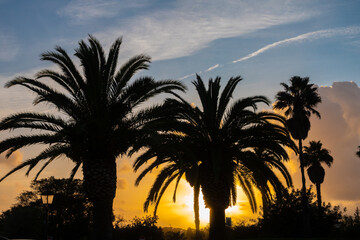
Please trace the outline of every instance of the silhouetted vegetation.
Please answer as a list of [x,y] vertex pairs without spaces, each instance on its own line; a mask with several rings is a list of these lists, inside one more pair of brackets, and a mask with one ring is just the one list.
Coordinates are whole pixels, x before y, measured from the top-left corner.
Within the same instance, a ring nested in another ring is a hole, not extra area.
[[[252,210],[256,211],[257,205],[254,192],[254,187],[258,188],[265,196],[264,201],[270,200],[271,193],[282,194],[284,186],[272,169],[278,169],[285,178],[286,184],[291,185],[291,178],[282,162],[288,160],[288,155],[284,148],[286,146],[296,149],[285,126],[285,119],[278,114],[267,112],[256,112],[258,104],[270,104],[269,100],[263,96],[256,96],[235,100],[230,106],[230,101],[237,84],[243,79],[239,76],[234,77],[229,80],[221,92],[220,77],[208,80],[208,88],[199,75],[193,82],[202,106],[193,106],[181,98],[165,100],[165,105],[172,109],[171,118],[164,121],[158,121],[154,124],[169,131],[156,131],[150,137],[154,140],[147,143],[148,150],[137,158],[134,165],[135,171],[149,161],[154,161],[138,176],[137,183],[149,172],[160,165],[163,167],[149,192],[148,197],[144,205],[145,211],[151,202],[157,207],[162,195],[171,181],[179,182],[183,174],[190,183],[199,182],[204,198],[205,204],[210,210],[210,217],[209,240],[226,239],[225,224],[225,209],[229,206],[236,203],[236,184],[240,184],[248,198]],[[275,157],[269,157],[259,158],[256,152],[256,148]]]
[[55,196],[53,202],[49,207],[49,235],[57,238],[55,239],[82,239],[88,237],[90,233],[91,213],[91,203],[85,197],[81,180],[76,179],[70,182],[66,179],[56,179],[52,177],[51,178],[33,181],[31,185],[32,190],[21,193],[17,198],[17,202],[8,210],[3,212],[0,216],[0,234],[12,238],[26,238],[43,239],[44,230],[45,208],[40,198],[40,194],[46,191],[51,191]]
[[283,83],[280,84],[283,86],[284,90],[277,93],[275,97],[276,101],[274,105],[274,109],[285,110],[284,114],[288,117],[287,126],[291,134],[294,139],[298,140],[299,146],[299,158],[301,171],[302,181],[302,190],[305,198],[306,192],[306,183],[304,169],[304,164],[302,158],[302,141],[307,138],[311,126],[309,118],[310,118],[311,114],[315,114],[320,119],[320,113],[314,108],[321,102],[321,98],[317,91],[317,87],[309,83],[309,77],[304,77],[294,76],[289,79],[290,85]]
[[358,207],[357,207],[353,216],[343,216],[342,224],[340,229],[341,231],[341,235],[344,236],[348,237],[355,238],[360,236],[360,212]]
[[158,217],[154,216],[135,217],[128,223],[121,217],[117,216],[114,225],[114,240],[124,240],[141,239],[141,237],[145,239],[160,240],[192,240],[199,239],[203,240],[207,239],[208,235],[208,229],[200,230],[200,236],[196,234],[196,230],[189,228],[186,230],[180,228],[164,227],[162,228],[157,226]]
[[120,221],[115,224],[114,231],[114,239],[121,239],[126,240],[137,239],[141,239],[141,237],[145,239],[161,240],[165,240],[164,233],[160,227],[156,226],[158,217],[154,216],[147,216],[145,217],[134,217],[132,221],[128,224],[124,224],[123,221]]
[[[18,77],[8,82],[5,87],[20,85],[37,94],[33,104],[46,103],[56,108],[58,114],[30,112],[16,113],[0,121],[0,131],[22,129],[30,130],[25,135],[18,132],[0,141],[0,153],[6,152],[8,158],[17,150],[32,145],[43,145],[44,149],[34,157],[26,160],[5,175],[0,181],[16,171],[26,167],[28,175],[38,163],[43,163],[31,185],[32,190],[23,192],[12,207],[0,215],[0,234],[13,238],[32,238],[39,239],[43,237],[45,212],[39,194],[50,191],[55,194],[54,202],[49,207],[50,216],[49,233],[57,239],[90,239],[113,240],[140,239],[165,240],[206,239],[213,240],[252,237],[298,237],[302,236],[325,237],[336,236],[355,237],[360,235],[360,215],[358,207],[353,216],[346,216],[339,206],[322,203],[320,187],[325,175],[321,162],[330,166],[333,160],[328,150],[322,148],[321,142],[310,142],[303,155],[303,141],[307,138],[310,127],[310,116],[313,114],[320,118],[320,113],[314,108],[322,101],[315,86],[309,83],[309,78],[296,76],[290,79],[290,85],[281,82],[284,90],[277,93],[274,109],[283,110],[287,119],[275,112],[257,111],[258,104],[270,105],[270,101],[264,96],[254,96],[241,99],[232,99],[236,87],[242,79],[239,75],[230,79],[222,90],[220,84],[220,77],[208,80],[208,87],[199,76],[192,82],[200,100],[200,106],[194,106],[173,91],[185,91],[186,87],[177,80],[156,81],[150,77],[140,77],[132,82],[132,78],[138,71],[149,68],[150,56],[140,55],[131,58],[118,69],[117,62],[122,38],[117,39],[106,54],[97,39],[89,35],[88,42],[80,41],[75,53],[81,64],[79,69],[64,49],[56,46],[55,51],[43,53],[41,59],[57,65],[59,71],[46,69],[37,73],[34,79]],[[143,167],[136,184],[155,168],[161,168],[144,204],[145,211],[154,203],[154,216],[136,217],[127,224],[123,218],[113,218],[113,202],[116,191],[116,158],[123,154],[131,155],[143,149],[133,165],[135,171]],[[156,212],[162,196],[169,185],[175,181],[174,202],[178,185],[183,175],[194,191],[195,230],[163,229],[157,226]],[[237,202],[237,185],[241,186],[248,199],[253,212],[258,211],[254,188],[258,189],[262,195],[263,215],[255,225],[241,223],[232,228],[225,226],[225,209]],[[70,179],[82,168],[84,180],[67,180],[50,178],[36,181],[40,174],[53,160],[64,156],[74,162],[74,167],[70,175]],[[292,179],[283,162],[289,160],[285,146],[299,154],[302,183],[302,189],[290,192],[285,187],[292,187]],[[200,188],[203,194],[205,204],[210,210],[210,222],[208,231],[200,231],[199,208],[199,198]],[[169,93],[172,97],[157,105],[141,109],[141,104],[162,93]],[[314,201],[315,195],[307,188],[304,171],[307,166],[310,180],[316,185],[318,202]],[[298,148],[294,143],[292,138],[298,140]],[[284,184],[278,177],[284,177]],[[360,148],[356,154],[360,157]]]
[[[250,238],[300,238],[303,234],[303,226],[304,222],[302,218],[302,195],[301,190],[292,190],[289,194],[284,194],[283,198],[276,198],[268,207],[268,212],[265,218],[260,218],[255,224],[250,224],[242,222],[234,226],[230,231],[233,239]],[[349,216],[345,215],[346,209],[342,209],[338,206],[332,206],[330,203],[322,205],[321,211],[319,211],[315,197],[310,188],[306,192],[308,201],[307,203],[311,225],[311,237],[316,237],[328,239],[335,238],[339,239],[352,238],[360,236],[360,217],[358,208],[355,212],[354,216]]]
[[311,234],[310,225],[310,216],[307,207],[306,190],[305,165],[303,159],[302,141],[306,139],[311,126],[309,117],[313,114],[319,118],[320,118],[320,113],[314,108],[321,102],[321,98],[318,93],[317,88],[314,84],[309,83],[309,78],[307,77],[294,76],[289,79],[290,85],[281,82],[281,84],[285,90],[277,93],[275,97],[276,101],[273,109],[284,110],[284,114],[288,117],[287,121],[287,125],[292,137],[298,141],[298,148],[302,183],[303,213],[302,217],[304,222],[303,227],[303,235],[307,236]]
[[[296,237],[302,236],[303,225],[302,212],[301,191],[299,190],[293,191],[285,195],[282,199],[277,199],[270,205],[267,217],[261,220],[259,224],[260,225],[262,234],[271,236]],[[307,197],[307,205],[309,213],[311,225],[311,230],[312,236],[323,236],[321,237],[331,236],[336,229],[337,224],[341,221],[342,213],[338,206],[333,207],[329,204],[323,206],[320,212],[315,199],[315,195],[311,192],[311,188],[309,188],[306,193]]]
[[31,205],[27,206],[16,205],[5,211],[1,213],[0,218],[0,235],[9,237],[10,238],[30,238],[39,239],[43,236],[44,228],[43,219],[44,221],[44,214],[39,204],[35,205]]
[[38,72],[34,79],[23,77],[18,77],[8,82],[5,87],[20,86],[25,87],[36,95],[34,104],[46,103],[53,107],[57,114],[34,112],[22,112],[11,115],[3,119],[0,123],[0,130],[28,129],[28,134],[18,134],[0,141],[0,153],[7,151],[8,158],[14,151],[27,146],[40,145],[44,147],[43,151],[33,158],[27,159],[8,173],[0,181],[17,170],[28,167],[28,174],[38,163],[44,163],[35,178],[56,158],[65,157],[72,160],[75,165],[71,174],[72,178],[82,165],[84,184],[84,190],[88,198],[92,203],[94,238],[104,240],[112,240],[112,208],[116,190],[116,158],[129,150],[136,140],[146,133],[141,131],[145,124],[153,119],[153,112],[164,110],[162,105],[140,109],[141,104],[162,93],[172,93],[177,90],[184,91],[186,86],[175,80],[156,81],[151,77],[143,76],[133,80],[132,78],[138,71],[149,68],[150,57],[145,55],[138,55],[131,58],[121,66],[117,67],[119,51],[122,39],[117,39],[111,46],[107,55],[98,40],[89,35],[88,42],[80,41],[79,46],[75,51],[75,56],[80,62],[79,69],[63,48],[57,46],[54,51],[46,52],[41,55],[41,59],[54,64],[58,67],[58,71],[47,69]]
[[311,182],[315,184],[317,193],[316,193],[319,210],[322,204],[321,191],[321,184],[323,183],[325,176],[325,171],[321,164],[321,163],[325,163],[330,168],[333,162],[333,158],[330,154],[329,150],[325,148],[322,148],[322,143],[319,141],[310,141],[309,146],[304,146],[304,154],[303,158],[305,167],[307,167],[307,172]]

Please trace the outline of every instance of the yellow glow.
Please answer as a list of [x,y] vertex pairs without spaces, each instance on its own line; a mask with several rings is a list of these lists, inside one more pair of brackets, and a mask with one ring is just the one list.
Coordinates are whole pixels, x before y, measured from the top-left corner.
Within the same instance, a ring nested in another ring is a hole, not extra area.
[[[176,203],[173,202],[173,192],[175,184],[170,184],[167,190],[163,196],[159,206],[157,214],[159,218],[158,222],[159,226],[168,227],[178,227],[186,229],[187,227],[195,228],[194,220],[193,189],[184,179],[179,184],[177,194]],[[143,211],[143,204],[156,175],[157,174],[151,174],[147,176],[145,181],[134,191],[130,184],[130,183],[135,181],[135,176],[130,170],[125,172],[121,172],[122,177],[127,179],[129,183],[126,188],[119,188],[117,194],[114,204],[114,212],[124,217],[125,219],[130,220],[135,216],[140,217],[146,215],[151,215],[153,212],[153,205],[150,205],[149,212],[145,213]],[[238,196],[236,205],[226,209],[226,217],[231,217],[233,224],[235,224],[240,221],[249,219],[254,217],[250,210],[247,198],[239,186],[237,189]],[[199,200],[200,228],[208,227],[210,211],[205,206],[202,194],[200,192]]]
[[[240,198],[236,205],[228,207],[226,210],[226,216],[228,217],[232,217],[237,216],[235,217],[239,218],[239,216],[247,214],[242,208],[240,204],[240,202],[246,202],[246,198],[241,189],[239,187],[238,192],[240,196],[237,196]],[[210,210],[207,208],[205,206],[202,193],[200,191],[199,200],[199,207],[200,223],[201,227],[205,227],[209,222]],[[189,217],[193,220],[194,216],[193,211],[193,206],[194,200],[193,195],[193,191],[188,191],[186,195],[183,196],[181,202],[182,200],[189,209],[187,210],[191,213],[191,217],[189,214]]]
[[226,214],[230,214],[233,215],[238,214],[238,215],[242,214],[242,212],[238,204],[236,204],[236,205],[228,207],[226,210]]
[[[200,191],[199,198],[199,212],[200,224],[203,228],[204,227],[209,223],[209,215],[210,213],[208,208],[206,208],[203,200],[203,196],[201,192]],[[193,192],[190,193],[184,196],[184,202],[193,212],[194,200]]]

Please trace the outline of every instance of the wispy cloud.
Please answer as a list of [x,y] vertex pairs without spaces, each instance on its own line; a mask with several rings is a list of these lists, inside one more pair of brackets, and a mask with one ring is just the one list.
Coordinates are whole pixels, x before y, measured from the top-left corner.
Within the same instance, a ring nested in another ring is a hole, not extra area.
[[350,27],[334,29],[321,30],[307,33],[299,35],[295,37],[290,38],[275,42],[257,50],[257,51],[251,53],[246,56],[239,59],[233,61],[233,63],[235,63],[247,60],[274,48],[293,43],[302,42],[306,40],[311,41],[311,40],[315,40],[323,38],[328,38],[336,36],[346,35],[350,35],[359,34],[360,32],[360,27],[355,26],[357,27]]
[[59,15],[63,15],[68,17],[74,20],[78,23],[85,23],[89,20],[94,20],[100,18],[110,18],[122,13],[125,10],[133,8],[137,8],[142,6],[147,5],[147,0],[142,1],[130,0],[114,1],[116,0],[73,0],[62,9],[57,12]]
[[287,24],[308,19],[318,14],[317,11],[305,9],[306,7],[293,4],[286,0],[268,1],[258,1],[256,2],[247,0],[243,1],[229,1],[225,3],[217,1],[209,1],[205,3],[201,1],[183,0],[185,1],[178,1],[169,8],[160,8],[155,11],[150,11],[141,15],[119,20],[119,24],[106,30],[94,34],[103,42],[111,43],[116,38],[120,36],[124,36],[124,48],[130,56],[135,53],[146,53],[153,57],[153,60],[163,60],[181,57],[190,55],[201,49],[208,47],[211,42],[218,39],[239,36],[260,30],[283,24]]
[[[261,54],[271,49],[294,43],[300,43],[306,41],[311,41],[326,38],[341,36],[352,36],[360,34],[360,27],[356,26],[349,27],[330,29],[320,30],[299,35],[295,37],[289,38],[269,44],[245,56],[233,61],[229,64],[232,64],[248,60]],[[211,71],[216,68],[222,67],[227,64],[216,64],[203,72]],[[189,74],[178,79],[181,80],[191,77],[195,75],[195,74]]]
[[15,37],[11,35],[7,35],[7,34],[0,31],[0,50],[1,48],[0,55],[0,61],[10,61],[14,59],[18,54],[20,50],[20,47]]

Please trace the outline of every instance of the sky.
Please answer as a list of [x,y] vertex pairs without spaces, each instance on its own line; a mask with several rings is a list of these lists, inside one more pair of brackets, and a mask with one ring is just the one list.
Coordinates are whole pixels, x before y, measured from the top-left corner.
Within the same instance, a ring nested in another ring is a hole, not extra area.
[[[352,214],[356,206],[360,207],[360,159],[355,156],[360,137],[360,0],[304,0],[300,1],[284,0],[217,0],[183,0],[179,1],[145,0],[66,0],[62,1],[50,0],[0,0],[0,86],[17,76],[32,77],[41,69],[54,67],[48,63],[40,61],[40,54],[54,49],[56,45],[62,46],[72,55],[80,40],[86,39],[89,33],[97,38],[106,49],[119,37],[123,38],[119,62],[123,62],[137,54],[145,53],[153,57],[150,69],[140,74],[152,76],[156,79],[179,79],[190,88],[185,97],[190,102],[199,103],[191,83],[196,73],[206,80],[220,75],[224,85],[231,76],[241,75],[244,80],[240,82],[234,94],[234,99],[255,95],[263,95],[274,101],[275,94],[282,89],[280,84],[295,75],[310,77],[310,81],[318,86],[322,102],[317,108],[321,114],[321,119],[311,118],[312,126],[307,140],[321,140],[324,147],[330,150],[335,162],[331,168],[325,167],[326,175],[322,186],[323,200],[348,208],[348,214]],[[152,173],[137,188],[133,185],[137,174],[132,171],[132,159],[118,158],[118,180],[114,211],[127,219],[143,215],[142,205],[157,172]],[[181,182],[176,203],[171,200],[172,186],[164,197],[159,208],[159,222],[162,226],[193,227],[192,190],[186,182]],[[0,118],[13,113],[32,110],[49,111],[49,106],[32,106],[33,94],[20,87],[7,89],[0,87]],[[17,195],[28,188],[35,172],[28,177],[24,177],[25,171],[19,171],[0,183],[0,211],[8,209],[15,201]],[[16,152],[9,160],[0,154],[0,175],[4,175],[7,171],[36,153],[41,147],[33,147]],[[246,199],[240,189],[238,203],[226,212],[237,221],[257,217],[250,212]],[[59,159],[44,172],[42,176],[69,177],[72,164],[69,159]],[[296,189],[301,187],[299,164],[293,154],[292,159],[288,164]],[[208,211],[202,205],[201,212],[202,227],[207,225]],[[1,132],[0,140],[14,133]]]

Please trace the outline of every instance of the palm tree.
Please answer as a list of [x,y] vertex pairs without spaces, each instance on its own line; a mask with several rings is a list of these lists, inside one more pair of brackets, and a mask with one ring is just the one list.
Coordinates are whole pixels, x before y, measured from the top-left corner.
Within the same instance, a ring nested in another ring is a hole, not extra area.
[[[210,232],[209,239],[225,239],[225,209],[236,202],[236,184],[240,184],[248,198],[253,212],[257,208],[253,186],[260,188],[267,194],[271,194],[271,187],[278,194],[282,193],[284,186],[273,172],[272,167],[280,170],[286,176],[287,184],[291,183],[285,167],[279,160],[287,160],[288,156],[283,145],[296,149],[285,126],[285,119],[277,114],[266,112],[256,113],[257,104],[261,103],[270,104],[264,96],[256,96],[237,100],[229,108],[229,104],[236,86],[243,79],[239,76],[230,79],[220,95],[220,78],[210,79],[207,90],[201,78],[197,75],[197,79],[193,81],[201,102],[201,108],[192,106],[183,99],[167,99],[165,104],[173,109],[172,119],[164,124],[161,129],[168,127],[167,135],[176,137],[172,143],[177,144],[178,153],[188,153],[184,159],[191,159],[187,161],[195,162],[197,174],[204,198],[205,204],[210,210]],[[159,165],[163,162],[164,166],[157,178],[149,194],[148,203],[158,203],[165,187],[173,178],[164,181],[171,171],[175,172],[184,171],[173,164],[168,162],[162,159],[162,153],[160,152],[136,161],[135,169],[139,167],[152,158],[156,157],[152,164]],[[254,150],[258,147],[280,158],[269,158],[265,161],[256,155]],[[139,177],[141,179],[149,170],[145,170]],[[164,183],[162,188],[156,185]]]
[[14,114],[0,121],[0,130],[26,129],[39,130],[30,132],[26,135],[21,134],[10,137],[0,142],[0,152],[7,151],[7,157],[19,149],[31,145],[42,144],[47,147],[35,157],[27,160],[12,170],[1,179],[2,180],[17,170],[28,167],[27,175],[39,162],[44,162],[35,178],[52,162],[62,156],[66,156],[76,164],[71,173],[71,179],[82,165],[84,180],[84,188],[87,196],[93,204],[93,226],[95,239],[112,239],[112,207],[116,189],[116,158],[127,151],[142,133],[142,127],[155,116],[153,113],[162,109],[162,105],[134,112],[141,104],[152,97],[165,92],[170,93],[174,90],[184,91],[184,86],[176,80],[155,81],[153,78],[144,76],[130,82],[135,73],[143,69],[149,69],[150,57],[143,55],[134,56],[117,70],[117,63],[119,51],[122,40],[118,38],[112,45],[107,56],[99,42],[93,37],[89,35],[88,42],[80,41],[79,46],[75,51],[75,56],[80,60],[82,73],[80,72],[64,49],[56,46],[55,51],[43,53],[41,59],[54,63],[60,68],[59,72],[48,69],[38,72],[34,79],[19,77],[7,83],[6,87],[19,85],[27,88],[36,94],[34,105],[43,102],[55,107],[59,114],[32,112]]
[[302,78],[298,76],[294,76],[289,80],[291,85],[284,83],[280,83],[284,87],[284,91],[278,92],[275,98],[277,100],[274,105],[274,109],[285,110],[285,116],[288,116],[287,124],[293,138],[298,140],[299,156],[302,180],[302,189],[303,197],[307,196],[306,195],[306,183],[304,169],[304,164],[302,158],[302,140],[306,139],[310,128],[310,122],[309,118],[311,114],[315,114],[320,119],[320,114],[315,108],[317,104],[321,102],[321,98],[317,92],[317,87],[309,83],[309,78],[307,77]]
[[317,201],[319,209],[321,209],[322,200],[321,199],[321,191],[320,187],[324,180],[325,175],[325,171],[321,164],[321,163],[325,163],[330,168],[333,162],[333,158],[330,154],[329,150],[322,148],[322,143],[319,141],[311,141],[308,146],[304,146],[304,153],[303,157],[304,161],[304,166],[309,168],[307,170],[310,181],[316,185],[317,195]]

